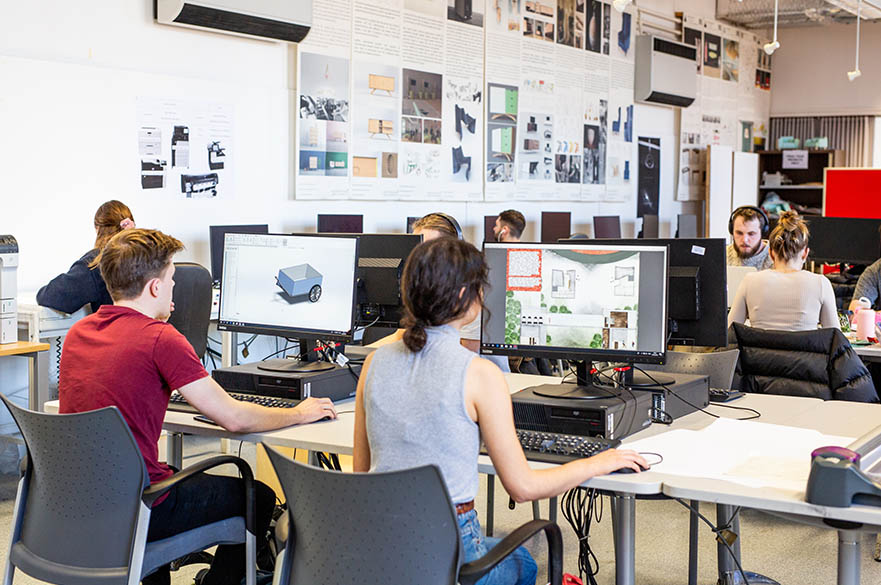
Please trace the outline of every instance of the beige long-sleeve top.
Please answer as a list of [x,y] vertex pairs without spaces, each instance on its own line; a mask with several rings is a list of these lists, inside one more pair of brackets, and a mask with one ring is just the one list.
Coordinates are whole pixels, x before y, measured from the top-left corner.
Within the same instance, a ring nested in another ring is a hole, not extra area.
[[794,331],[816,329],[818,324],[822,327],[840,327],[838,319],[834,294],[831,284],[827,278],[821,275],[802,270],[795,272],[783,272],[772,269],[749,274],[744,277],[736,293],[729,312],[728,323],[737,322],[742,323],[748,318],[752,327],[777,330]]

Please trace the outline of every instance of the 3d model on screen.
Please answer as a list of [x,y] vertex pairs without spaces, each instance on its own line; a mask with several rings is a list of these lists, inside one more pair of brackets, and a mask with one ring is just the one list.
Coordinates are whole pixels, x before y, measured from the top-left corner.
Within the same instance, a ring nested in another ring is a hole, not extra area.
[[308,264],[302,264],[280,269],[275,283],[286,293],[288,302],[298,302],[302,299],[296,298],[307,295],[310,302],[317,302],[321,296],[322,290],[321,286],[323,279],[323,275]]

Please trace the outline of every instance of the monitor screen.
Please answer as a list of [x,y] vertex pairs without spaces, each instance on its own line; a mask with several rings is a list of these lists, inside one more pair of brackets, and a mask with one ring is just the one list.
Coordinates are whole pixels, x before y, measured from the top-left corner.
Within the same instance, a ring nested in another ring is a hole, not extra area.
[[820,262],[843,262],[861,264],[871,264],[881,256],[881,235],[879,231],[881,220],[874,219],[823,217],[804,216],[810,232],[809,241],[809,254],[811,259]]
[[359,238],[309,235],[260,235],[226,234],[218,329],[294,337],[340,340],[350,340],[354,322],[355,278]]
[[485,293],[485,310],[481,333],[481,353],[555,358],[650,363],[663,363],[666,349],[666,317],[667,247],[658,245],[556,244],[486,243],[483,250],[489,267],[489,286]]
[[593,220],[594,228],[594,236],[599,239],[614,238],[621,238],[621,233],[620,216],[594,216]]
[[545,243],[554,243],[558,240],[569,236],[571,232],[571,212],[542,212],[541,221],[541,241]]
[[268,224],[255,224],[251,225],[235,225],[213,226],[209,227],[210,238],[209,239],[212,279],[216,282],[220,281],[222,273],[222,266],[224,239],[226,233],[266,234],[269,230]]
[[319,214],[318,214],[317,219],[317,233],[350,233],[357,234],[363,232],[363,215]]
[[406,223],[406,234],[413,234],[413,227],[416,221],[418,221],[422,216],[408,216]]
[[[682,345],[727,346],[727,296],[726,243],[722,238],[708,239],[704,238],[680,239],[624,239],[603,241],[603,245],[658,245],[667,246],[669,251],[668,286],[668,343]],[[567,240],[572,245],[585,240]]]

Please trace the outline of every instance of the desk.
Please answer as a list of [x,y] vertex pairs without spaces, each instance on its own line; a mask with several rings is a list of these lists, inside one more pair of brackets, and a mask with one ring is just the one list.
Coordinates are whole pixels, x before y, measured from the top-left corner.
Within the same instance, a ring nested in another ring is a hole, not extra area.
[[[631,585],[635,582],[635,495],[663,494],[668,496],[750,507],[821,525],[826,520],[842,520],[861,524],[841,531],[849,540],[839,553],[839,584],[854,585],[858,582],[848,577],[859,573],[858,540],[853,537],[860,530],[881,531],[881,508],[854,506],[847,508],[830,508],[808,504],[803,493],[763,488],[750,488],[740,484],[649,471],[638,474],[615,474],[597,477],[585,482],[583,486],[615,492],[615,532],[616,584]],[[176,433],[186,433],[259,442],[302,449],[352,454],[354,429],[353,400],[338,403],[339,419],[269,432],[239,435],[214,426],[194,421],[191,414],[168,412],[163,426],[169,433],[169,463],[179,463],[181,442]],[[823,401],[811,398],[751,394],[734,402],[734,406],[754,408],[762,413],[762,422],[816,429],[825,434],[863,435],[881,423],[881,405]],[[623,445],[658,435],[670,429],[703,429],[715,420],[699,411],[676,420],[671,426],[653,425],[628,438]],[[506,379],[512,392],[527,386],[555,379],[506,373]],[[743,412],[712,404],[706,409],[722,417],[735,418],[742,416]],[[489,458],[481,455],[477,466],[481,473],[496,473]],[[547,463],[531,462],[533,468],[550,467]],[[48,403],[46,410],[57,409],[57,403]],[[848,568],[843,576],[841,566]]]
[[863,361],[870,362],[881,362],[881,345],[877,344],[872,345],[852,346],[855,352]]
[[29,383],[28,406],[31,410],[41,411],[45,402],[49,399],[48,382],[48,351],[50,347],[49,343],[27,342],[18,342],[0,345],[0,357],[17,356],[28,358],[29,364],[28,373]]

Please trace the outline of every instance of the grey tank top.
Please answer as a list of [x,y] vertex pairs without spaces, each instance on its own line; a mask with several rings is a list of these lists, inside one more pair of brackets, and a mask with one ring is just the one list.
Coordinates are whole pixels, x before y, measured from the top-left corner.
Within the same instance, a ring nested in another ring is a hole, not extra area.
[[371,471],[382,472],[433,464],[439,467],[453,502],[462,503],[474,500],[478,490],[479,428],[468,414],[465,404],[465,371],[477,355],[460,345],[460,333],[453,326],[427,327],[427,342],[420,352],[412,352],[400,341],[382,347],[374,352],[364,388],[365,421],[371,456]]

